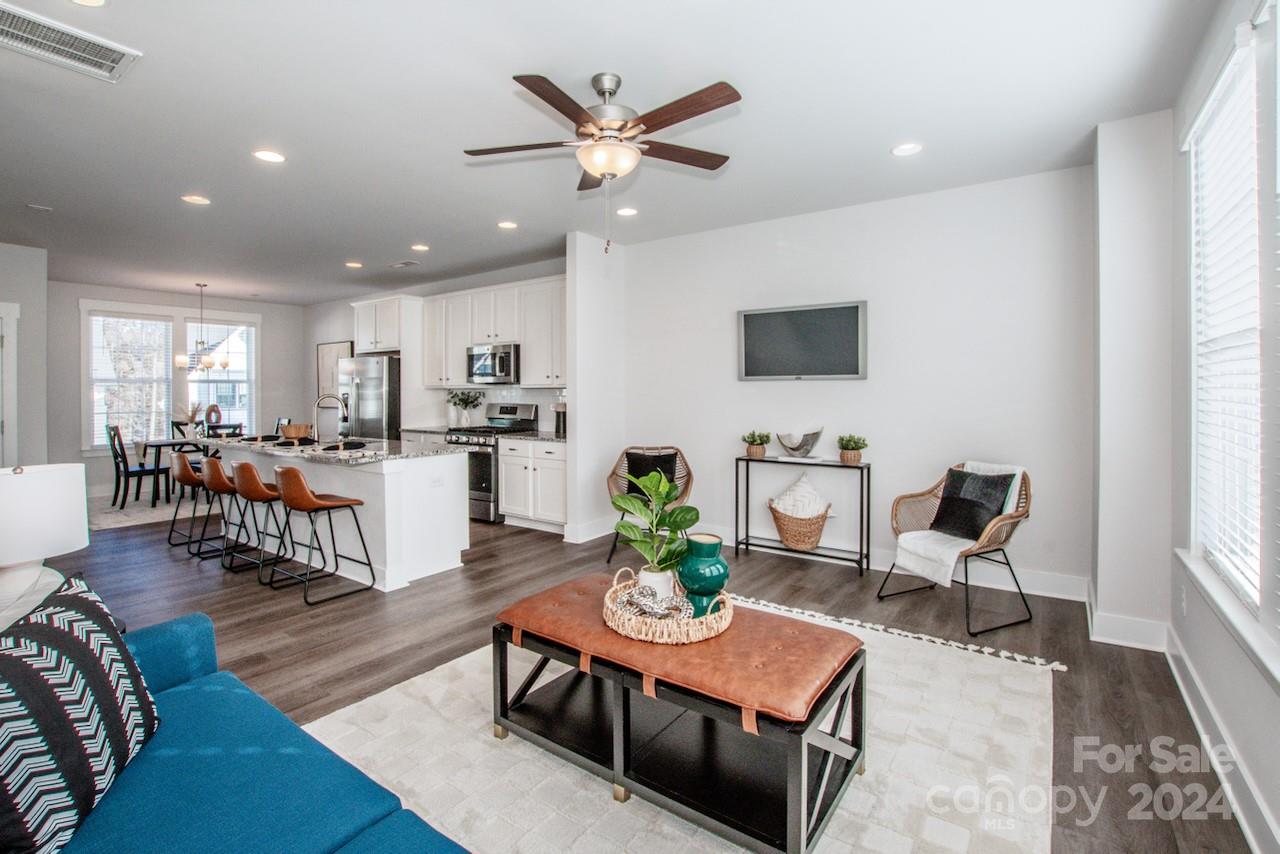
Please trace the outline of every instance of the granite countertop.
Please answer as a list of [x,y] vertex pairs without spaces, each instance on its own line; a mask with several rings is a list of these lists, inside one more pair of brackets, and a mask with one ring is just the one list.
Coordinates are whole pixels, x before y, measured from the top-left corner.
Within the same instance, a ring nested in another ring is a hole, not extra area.
[[202,444],[223,448],[241,450],[317,463],[355,466],[390,461],[451,454],[466,453],[467,447],[437,443],[412,443],[407,445],[399,441],[376,439],[363,439],[353,437],[346,439],[347,443],[363,442],[365,447],[359,449],[338,451],[323,451],[336,442],[326,441],[311,446],[282,447],[274,443],[261,443],[232,438],[200,440]]
[[[523,431],[500,434],[505,438],[510,438],[549,442],[567,443],[566,437],[557,437],[553,431]],[[430,426],[424,427],[402,428],[402,432],[406,432],[430,434],[446,434],[450,428],[446,426]]]

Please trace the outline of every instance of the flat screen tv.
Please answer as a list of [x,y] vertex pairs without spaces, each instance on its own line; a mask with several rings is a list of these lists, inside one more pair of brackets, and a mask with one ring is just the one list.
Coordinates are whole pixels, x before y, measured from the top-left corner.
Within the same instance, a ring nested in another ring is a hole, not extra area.
[[866,301],[844,303],[742,311],[738,312],[739,326],[739,380],[853,380],[866,378]]

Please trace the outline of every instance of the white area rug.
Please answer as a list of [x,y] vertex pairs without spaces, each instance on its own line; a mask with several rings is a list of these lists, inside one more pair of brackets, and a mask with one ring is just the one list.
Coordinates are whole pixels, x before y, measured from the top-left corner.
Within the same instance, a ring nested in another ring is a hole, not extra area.
[[[866,774],[854,777],[818,845],[818,852],[971,852],[975,854],[1050,852],[1051,814],[1046,810],[1028,810],[1018,805],[1018,792],[1050,793],[1052,745],[1052,666],[1002,656],[998,651],[938,641],[762,603],[738,602],[798,616],[858,634],[867,648],[868,757]],[[512,735],[503,741],[492,737],[491,649],[486,647],[309,724],[308,732],[396,793],[428,822],[474,852],[655,852],[739,850],[734,846],[635,796],[623,805],[612,801],[610,784]],[[517,681],[537,657],[523,650],[511,649],[511,672]],[[992,792],[1014,794],[985,804]]]
[[[91,531],[104,530],[146,524],[161,521],[168,522],[172,517],[174,510],[174,503],[166,504],[161,500],[154,509],[150,505],[150,499],[147,493],[150,487],[149,482],[144,488],[143,500],[134,502],[132,493],[124,511],[110,504],[110,497],[90,499],[89,514],[89,527]],[[189,520],[190,504],[188,500],[183,500],[183,521]],[[177,502],[176,490],[172,501]]]

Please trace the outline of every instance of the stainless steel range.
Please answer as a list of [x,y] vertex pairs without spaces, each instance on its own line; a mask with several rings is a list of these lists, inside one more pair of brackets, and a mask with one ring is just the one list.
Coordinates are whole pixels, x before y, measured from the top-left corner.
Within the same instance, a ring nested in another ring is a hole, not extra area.
[[537,430],[537,404],[489,403],[485,409],[486,423],[477,426],[450,428],[446,434],[445,442],[468,446],[469,494],[469,514],[471,519],[492,522],[502,522],[504,517],[499,513],[498,450],[498,435]]

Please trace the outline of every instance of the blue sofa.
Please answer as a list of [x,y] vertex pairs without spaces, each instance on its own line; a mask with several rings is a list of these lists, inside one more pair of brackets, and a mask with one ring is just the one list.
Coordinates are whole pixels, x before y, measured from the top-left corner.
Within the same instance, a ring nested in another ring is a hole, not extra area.
[[153,738],[129,764],[63,850],[67,854],[118,854],[122,852],[273,852],[305,854],[339,851],[348,854],[403,852],[459,852],[464,850],[402,807],[397,797],[319,743],[230,673],[218,671],[212,621],[204,614],[194,614],[125,635],[154,697],[162,723]]

